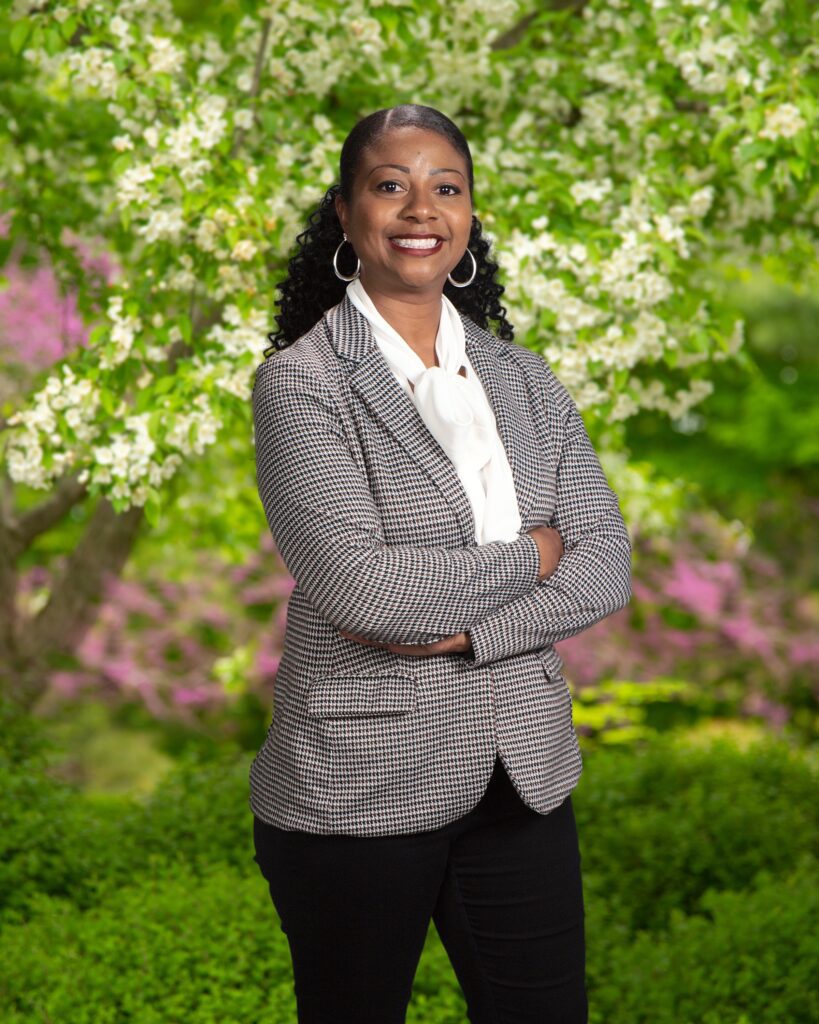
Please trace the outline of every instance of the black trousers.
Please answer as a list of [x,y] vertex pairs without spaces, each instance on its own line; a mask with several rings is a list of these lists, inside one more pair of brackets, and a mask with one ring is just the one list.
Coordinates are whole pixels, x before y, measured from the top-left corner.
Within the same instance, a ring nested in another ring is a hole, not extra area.
[[266,881],[291,951],[299,1024],[404,1024],[413,981],[432,919],[466,998],[470,1024],[586,1024],[588,1017],[585,977],[584,911],[579,848],[571,796],[546,816],[537,814],[520,799],[498,757],[486,794],[470,813],[434,831],[395,836],[320,835],[279,829],[254,817],[255,858]]

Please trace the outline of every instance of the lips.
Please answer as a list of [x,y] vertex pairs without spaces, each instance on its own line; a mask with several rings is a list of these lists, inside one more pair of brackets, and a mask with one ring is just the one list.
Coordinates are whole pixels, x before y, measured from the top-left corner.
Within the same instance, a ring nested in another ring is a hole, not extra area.
[[440,236],[432,234],[407,234],[409,235],[392,236],[389,240],[392,247],[406,253],[425,255],[439,251],[443,243],[444,239]]

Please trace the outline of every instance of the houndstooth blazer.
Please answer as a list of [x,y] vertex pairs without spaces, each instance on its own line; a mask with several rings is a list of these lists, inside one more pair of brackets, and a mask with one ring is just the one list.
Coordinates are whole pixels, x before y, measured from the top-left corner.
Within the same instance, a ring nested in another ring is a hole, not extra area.
[[[481,799],[498,751],[518,793],[531,808],[544,815],[561,803],[577,783],[583,764],[572,720],[572,699],[553,643],[580,632],[627,604],[631,595],[631,543],[619,508],[572,398],[542,356],[517,344],[501,341],[463,315],[467,355],[486,390],[511,467],[523,523],[516,541],[476,544],[472,509],[454,468],[393,375],[372,336],[369,323],[346,297],[295,343],[271,356],[256,369],[252,396],[257,483],[269,529],[296,584],[289,601],[283,652],[275,678],[273,716],[264,742],[250,766],[250,805],[254,815],[282,829],[367,836],[402,834],[435,829],[465,814]],[[339,629],[387,643],[426,643],[464,630],[471,634],[473,653],[421,656],[399,654],[342,637]],[[566,550],[553,575],[539,582],[539,549],[526,530],[543,523],[559,530]]]

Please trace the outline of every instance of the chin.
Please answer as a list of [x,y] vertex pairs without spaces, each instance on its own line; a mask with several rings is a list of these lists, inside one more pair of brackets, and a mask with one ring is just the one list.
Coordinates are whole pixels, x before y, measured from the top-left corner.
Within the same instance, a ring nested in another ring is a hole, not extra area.
[[[402,284],[406,287],[421,289],[428,289],[434,287],[443,288],[443,284],[446,279],[446,274],[441,272],[434,274],[429,272],[421,273],[417,272],[413,273],[411,270],[408,272],[400,272],[396,275]],[[419,271],[423,268],[418,268]]]

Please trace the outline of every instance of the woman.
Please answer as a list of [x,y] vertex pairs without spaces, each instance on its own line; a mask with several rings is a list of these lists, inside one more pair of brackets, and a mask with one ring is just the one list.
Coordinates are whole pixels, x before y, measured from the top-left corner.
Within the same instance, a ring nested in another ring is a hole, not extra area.
[[578,842],[570,796],[582,768],[568,689],[554,645],[625,605],[630,597],[630,545],[616,496],[609,487],[575,405],[541,356],[513,342],[493,262],[473,208],[473,170],[469,147],[454,123],[431,107],[409,105],[378,111],[356,124],[341,149],[340,178],[311,216],[284,284],[274,349],[257,370],[253,393],[257,480],[268,524],[294,581],[270,729],[249,773],[256,857],[291,947],[299,1022],[311,1024],[396,1024],[403,1021],[429,924],[433,920],[465,994],[471,1024],[516,1021],[586,1022],[584,915]]

